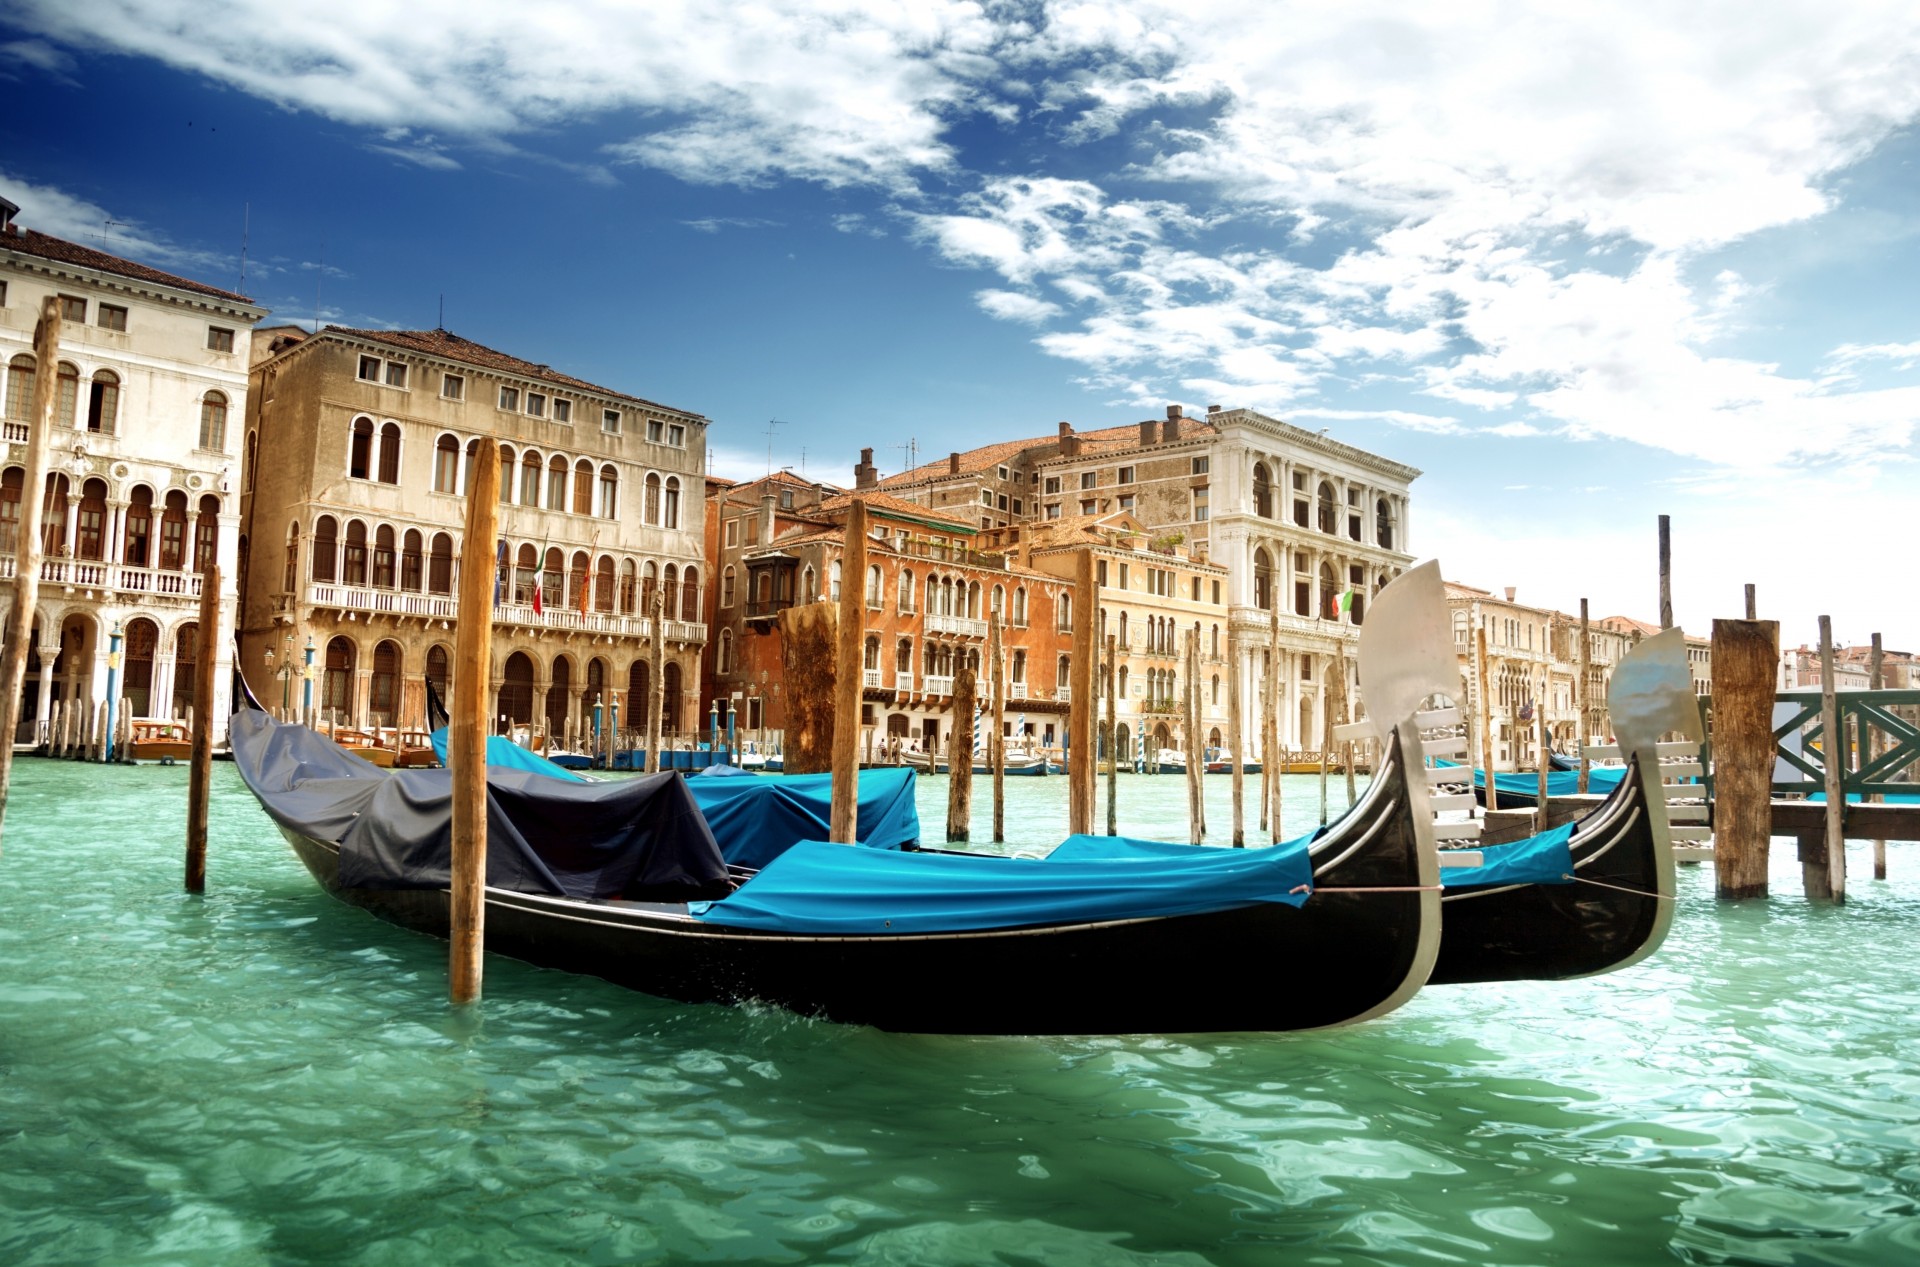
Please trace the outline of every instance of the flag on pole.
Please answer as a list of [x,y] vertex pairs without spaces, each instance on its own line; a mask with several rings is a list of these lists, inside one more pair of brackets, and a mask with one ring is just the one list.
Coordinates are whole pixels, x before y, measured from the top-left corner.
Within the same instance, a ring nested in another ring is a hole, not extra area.
[[543,615],[542,576],[542,571],[537,567],[534,572],[531,596],[532,609],[536,616]]
[[1351,612],[1355,596],[1355,592],[1352,588],[1348,588],[1340,594],[1338,602],[1338,610],[1343,614]]
[[508,547],[507,541],[503,538],[497,541],[496,558],[496,574],[493,598],[494,607],[500,606],[502,599],[502,590],[503,578],[506,566]]

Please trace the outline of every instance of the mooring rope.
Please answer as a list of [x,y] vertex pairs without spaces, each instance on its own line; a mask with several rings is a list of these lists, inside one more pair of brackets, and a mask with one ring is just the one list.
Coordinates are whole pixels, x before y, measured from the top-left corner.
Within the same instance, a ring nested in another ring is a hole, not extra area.
[[1431,886],[1323,887],[1308,890],[1306,886],[1298,886],[1292,892],[1304,891],[1323,893],[1399,893],[1440,892],[1444,889],[1439,885]]
[[1675,895],[1650,892],[1634,889],[1624,886],[1607,883],[1576,875],[1571,878],[1577,882],[1631,894],[1647,898],[1672,901],[1677,900]]

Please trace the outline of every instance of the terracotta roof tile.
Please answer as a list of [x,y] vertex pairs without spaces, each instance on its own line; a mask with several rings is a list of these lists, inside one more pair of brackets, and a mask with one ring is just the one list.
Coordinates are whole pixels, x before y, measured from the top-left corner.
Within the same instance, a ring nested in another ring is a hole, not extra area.
[[841,493],[822,502],[815,513],[830,514],[848,509],[856,496],[866,501],[870,510],[881,510],[922,519],[943,520],[971,530],[973,526],[968,519],[949,511],[929,508],[899,497],[876,490]]
[[[1028,450],[1048,450],[1039,457],[1050,459],[1058,457],[1059,436],[1054,434],[995,443],[960,453],[960,475],[973,474],[1006,461]],[[1074,433],[1081,446],[1081,456],[1139,447],[1140,423]],[[951,456],[879,480],[880,487],[904,487],[947,478],[951,473]],[[1203,418],[1183,417],[1179,420],[1178,439],[1185,440],[1212,433],[1215,426]],[[1160,422],[1155,420],[1155,436],[1159,435]]]
[[0,238],[0,246],[20,253],[163,285],[251,305],[252,299],[244,295],[191,280],[33,230],[24,229]]
[[483,369],[488,369],[632,402],[638,404],[699,417],[691,412],[633,396],[555,371],[549,367],[504,353],[445,330],[402,331],[358,329],[329,325],[325,331],[441,357]]

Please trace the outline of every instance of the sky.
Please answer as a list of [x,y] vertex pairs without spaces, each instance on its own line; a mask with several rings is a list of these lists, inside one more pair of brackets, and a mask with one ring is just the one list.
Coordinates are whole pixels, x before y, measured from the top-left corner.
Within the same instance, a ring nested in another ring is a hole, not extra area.
[[713,472],[747,478],[779,466],[845,484],[864,446],[885,473],[985,442],[1157,418],[1169,404],[1253,408],[1419,468],[1409,523],[1412,547],[1454,579],[1562,610],[1657,618],[1656,517],[1673,518],[1675,618],[1692,633],[1742,613],[1747,582],[1789,646],[1816,640],[1818,614],[1832,615],[1837,640],[1920,652],[1920,129],[1920,7],[1907,2],[1300,4],[1277,0],[782,0],[721,4],[338,0],[304,9],[266,0],[9,0],[0,10],[0,186],[26,225],[251,294],[280,321],[449,330],[612,388],[707,415]]

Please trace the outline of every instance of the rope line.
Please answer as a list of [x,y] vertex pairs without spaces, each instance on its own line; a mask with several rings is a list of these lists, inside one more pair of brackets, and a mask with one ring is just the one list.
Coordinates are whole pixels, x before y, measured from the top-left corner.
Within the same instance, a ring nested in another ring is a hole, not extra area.
[[1398,893],[1443,892],[1442,885],[1432,886],[1322,887],[1310,891],[1321,893]]
[[1640,897],[1671,901],[1677,900],[1676,895],[1654,893],[1599,881],[1575,875],[1571,877],[1577,882],[1635,895]]

